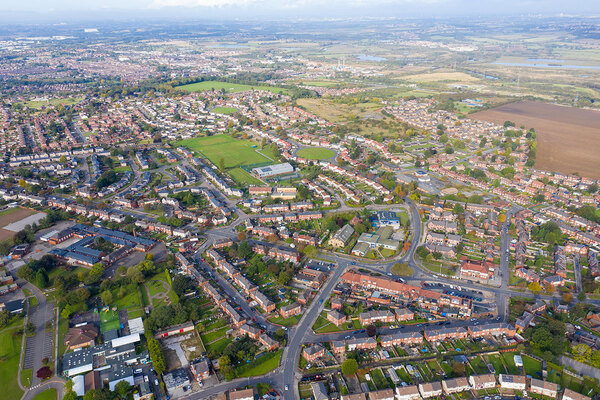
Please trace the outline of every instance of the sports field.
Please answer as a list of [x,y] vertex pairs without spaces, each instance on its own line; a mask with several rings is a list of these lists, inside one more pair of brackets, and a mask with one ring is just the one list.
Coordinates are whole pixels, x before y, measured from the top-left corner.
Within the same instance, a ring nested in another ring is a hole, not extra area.
[[234,114],[238,111],[236,108],[230,107],[216,107],[212,109],[211,112],[221,114],[230,115]]
[[286,89],[270,86],[263,85],[256,86],[216,81],[204,81],[186,85],[178,86],[175,88],[189,92],[201,92],[209,90],[220,90],[224,89],[227,93],[239,92],[249,90],[263,90],[278,94],[286,94],[287,90]]
[[228,135],[214,135],[216,136],[201,137],[186,139],[176,142],[175,145],[186,147],[201,154],[208,159],[214,164],[218,166],[222,158],[227,169],[247,165],[270,162],[270,160],[256,151],[259,147],[254,148],[255,144],[249,141],[235,139]]
[[335,156],[335,152],[330,149],[319,147],[311,147],[309,148],[303,148],[297,151],[297,156],[310,160],[323,160],[331,158]]
[[109,310],[107,311],[100,311],[101,327],[101,333],[104,333],[110,330],[120,329],[120,322],[119,318],[118,311]]
[[501,125],[506,121],[513,121],[517,127],[524,125],[527,129],[534,128],[537,134],[537,156],[535,168],[570,174],[577,172],[584,176],[596,179],[600,178],[600,170],[597,166],[600,155],[600,111],[570,107],[531,101],[523,101],[505,105],[473,114],[472,118],[493,122]]

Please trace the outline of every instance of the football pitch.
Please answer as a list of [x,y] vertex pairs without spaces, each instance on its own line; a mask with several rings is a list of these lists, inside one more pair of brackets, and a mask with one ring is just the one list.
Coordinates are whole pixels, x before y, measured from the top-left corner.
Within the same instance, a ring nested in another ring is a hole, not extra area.
[[257,152],[258,146],[249,141],[236,139],[228,135],[214,135],[216,136],[201,137],[186,139],[176,142],[175,145],[186,147],[196,152],[209,159],[214,165],[218,166],[222,158],[227,169],[239,167],[243,165],[248,165],[262,163],[268,163],[272,162],[268,158]]
[[101,327],[101,332],[103,333],[111,330],[120,329],[120,323],[118,311],[109,310],[107,311],[100,311]]

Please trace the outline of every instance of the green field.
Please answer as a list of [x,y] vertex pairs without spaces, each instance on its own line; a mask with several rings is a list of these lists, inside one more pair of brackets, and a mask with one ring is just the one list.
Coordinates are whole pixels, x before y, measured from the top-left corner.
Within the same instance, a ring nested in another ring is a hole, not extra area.
[[54,105],[52,106],[61,105],[72,105],[81,102],[84,98],[66,98],[62,99],[49,99],[48,101],[40,100],[33,100],[25,102],[24,105],[29,108],[41,109],[44,106]]
[[307,148],[303,148],[297,151],[297,156],[310,160],[323,160],[331,158],[335,156],[335,152],[330,149],[319,147],[309,147]]
[[12,399],[19,399],[23,393],[18,385],[17,378],[17,374],[19,367],[19,361],[21,349],[21,335],[12,335],[17,331],[14,329],[5,329],[0,335],[0,376],[3,383],[2,386],[4,393],[3,398]]
[[242,185],[261,185],[264,183],[240,167],[236,167],[227,171],[230,176],[238,183]]
[[244,91],[253,89],[256,90],[263,90],[278,94],[286,94],[287,90],[285,89],[271,86],[261,85],[254,86],[250,85],[215,81],[205,81],[176,87],[178,89],[189,92],[201,92],[214,89],[215,90],[224,90],[228,93]]
[[226,168],[233,168],[245,165],[270,162],[270,160],[256,151],[259,147],[254,148],[251,146],[257,146],[250,141],[242,140],[238,140],[228,135],[214,135],[216,136],[200,137],[186,139],[176,142],[174,146],[181,146],[186,147],[202,155],[207,158],[214,164],[218,166],[222,157]]
[[278,367],[281,359],[282,350],[273,353],[269,353],[254,362],[247,365],[244,365],[238,368],[238,377],[243,377],[258,376],[263,375],[269,372]]
[[119,318],[118,311],[109,310],[107,311],[100,311],[101,325],[101,332],[104,333],[110,330],[120,329],[120,323]]
[[211,112],[221,114],[230,115],[234,114],[238,111],[236,108],[230,107],[216,107],[212,109]]
[[46,389],[45,391],[41,392],[32,399],[34,400],[56,400],[57,398],[57,390],[53,388],[49,388],[51,389]]

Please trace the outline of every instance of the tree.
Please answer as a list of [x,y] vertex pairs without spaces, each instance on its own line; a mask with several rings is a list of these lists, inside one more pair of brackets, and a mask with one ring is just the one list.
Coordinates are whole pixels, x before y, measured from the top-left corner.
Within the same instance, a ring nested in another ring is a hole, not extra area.
[[218,167],[220,171],[224,172],[226,168],[225,165],[225,161],[223,157],[221,157],[218,163]]
[[285,332],[282,328],[278,328],[275,332],[274,335],[277,340],[283,340],[285,337]]
[[72,391],[67,391],[63,397],[63,400],[77,400],[78,396],[77,395],[74,391],[70,390]]
[[456,376],[462,376],[465,374],[466,370],[465,364],[461,362],[454,362],[452,366],[453,375]]
[[502,213],[498,215],[498,222],[502,224],[503,223],[506,221],[506,215],[503,213]]
[[354,375],[357,372],[358,368],[358,364],[356,360],[351,358],[349,358],[344,361],[341,367],[342,372],[346,377],[350,377]]
[[586,296],[585,292],[581,291],[583,292],[580,292],[577,296],[578,301],[582,302],[586,300]]
[[101,293],[101,298],[105,305],[110,305],[113,301],[113,296],[110,290],[106,290]]
[[137,266],[132,266],[128,268],[127,273],[127,277],[131,279],[133,282],[140,283],[144,282],[145,277],[139,266],[135,265]]
[[148,348],[152,362],[153,362],[154,369],[157,375],[161,375],[165,371],[166,367],[164,357],[162,350],[158,341],[152,337],[149,337],[147,342],[148,344]]
[[528,289],[532,291],[533,292],[539,292],[541,291],[541,287],[539,283],[537,282],[533,282],[528,285]]
[[374,337],[376,334],[376,329],[375,325],[371,325],[373,324],[366,326],[366,332],[369,337]]
[[118,382],[115,386],[114,392],[118,394],[121,399],[125,399],[132,388],[130,384],[127,381],[123,380]]
[[566,303],[571,303],[573,300],[573,296],[570,292],[566,292],[562,294],[562,300]]
[[224,355],[219,358],[219,367],[221,371],[226,378],[226,379],[230,379],[234,377],[234,370],[231,364],[231,360],[229,356],[225,355]]
[[27,335],[31,335],[35,333],[36,329],[34,325],[31,321],[28,321],[25,328],[25,332]]
[[4,310],[0,312],[0,328],[3,328],[8,325],[12,317],[11,313],[7,310]]
[[41,379],[44,380],[50,378],[52,375],[52,370],[47,366],[43,366],[45,367],[41,367],[36,373],[36,376]]
[[591,348],[587,345],[583,343],[581,343],[571,347],[571,352],[573,355],[576,361],[583,362],[587,362],[589,361],[592,354],[592,352]]
[[187,276],[183,276],[178,274],[179,275],[176,275],[172,282],[171,286],[174,292],[179,296],[181,296],[187,292],[192,286],[190,280]]
[[237,237],[239,241],[243,241],[246,240],[247,236],[246,232],[245,232],[242,231],[237,233]]

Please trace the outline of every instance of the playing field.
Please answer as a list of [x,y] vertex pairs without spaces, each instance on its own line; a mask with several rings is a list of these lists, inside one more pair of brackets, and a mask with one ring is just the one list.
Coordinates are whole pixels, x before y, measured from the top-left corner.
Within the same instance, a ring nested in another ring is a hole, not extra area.
[[297,156],[310,160],[323,160],[331,158],[335,156],[335,152],[330,149],[318,147],[311,147],[309,148],[303,148],[297,151]]
[[517,127],[524,125],[527,129],[534,128],[537,134],[537,158],[535,167],[544,170],[571,174],[577,172],[584,176],[596,179],[600,178],[600,170],[597,165],[600,158],[600,111],[576,108],[531,101],[523,101],[472,114],[472,118],[503,124],[507,120],[515,123]]
[[120,323],[119,318],[118,311],[108,310],[110,311],[100,311],[101,325],[101,332],[103,333],[111,330],[120,329]]
[[245,165],[270,162],[270,160],[256,151],[259,147],[254,148],[255,144],[249,141],[235,139],[227,135],[217,135],[206,137],[200,137],[182,140],[175,143],[176,146],[183,146],[201,154],[208,159],[214,164],[218,166],[222,158],[226,168],[233,168]]
[[211,112],[221,114],[230,115],[234,114],[238,111],[236,108],[230,107],[216,107],[212,109]]
[[216,81],[204,81],[186,85],[178,86],[175,88],[189,92],[201,92],[209,90],[224,90],[229,93],[250,90],[263,90],[278,94],[286,94],[287,90],[286,89],[270,86],[263,85],[251,86],[253,85],[240,84]]

